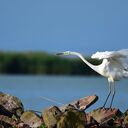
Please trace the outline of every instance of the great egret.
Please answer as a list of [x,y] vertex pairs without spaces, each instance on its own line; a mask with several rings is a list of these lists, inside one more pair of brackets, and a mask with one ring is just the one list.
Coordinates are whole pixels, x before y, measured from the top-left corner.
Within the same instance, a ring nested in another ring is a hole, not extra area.
[[115,90],[115,86],[114,82],[119,80],[124,77],[128,77],[128,60],[127,62],[128,54],[128,49],[121,49],[123,50],[115,51],[109,51],[101,52],[97,52],[90,57],[96,59],[102,60],[101,59],[103,60],[101,64],[99,65],[94,65],[88,62],[80,53],[76,52],[67,51],[65,52],[57,53],[57,55],[75,55],[79,57],[79,58],[83,60],[82,61],[95,71],[101,75],[107,78],[108,79],[109,87],[109,92],[106,99],[104,104],[103,106],[104,108],[106,104],[111,93],[112,93],[112,98],[110,104],[110,108],[111,108],[116,91]]

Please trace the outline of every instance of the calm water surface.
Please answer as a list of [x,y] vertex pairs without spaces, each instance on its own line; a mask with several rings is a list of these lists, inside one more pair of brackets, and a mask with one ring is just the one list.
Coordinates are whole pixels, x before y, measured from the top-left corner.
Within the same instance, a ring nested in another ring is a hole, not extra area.
[[[18,75],[20,76],[8,75],[0,75],[0,91],[14,95],[20,98],[24,105],[25,109],[31,109],[40,111],[45,108],[52,105],[58,105],[58,104],[48,101],[45,100],[40,97],[43,97],[41,96],[50,98],[55,99],[60,102],[65,104],[85,96],[97,94],[99,96],[99,100],[92,106],[88,109],[88,111],[101,106],[103,105],[105,99],[108,92],[108,84],[106,79],[101,77],[96,77],[76,76],[24,76]],[[124,79],[116,83],[116,93],[113,105],[113,107],[119,107],[121,111],[125,111],[128,107],[128,80]],[[109,102],[107,105],[109,106]]]

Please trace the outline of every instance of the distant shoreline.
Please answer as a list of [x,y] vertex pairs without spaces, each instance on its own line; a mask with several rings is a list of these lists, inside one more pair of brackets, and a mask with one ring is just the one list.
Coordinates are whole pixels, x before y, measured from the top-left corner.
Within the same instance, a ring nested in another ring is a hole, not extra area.
[[[43,52],[4,52],[0,51],[0,74],[14,74],[32,75],[30,74],[37,75],[82,75],[93,76],[91,75],[97,76],[98,74],[91,69],[86,65],[78,58],[68,58],[60,57]],[[88,57],[87,56],[87,60],[91,63],[95,65],[101,64],[100,63],[100,61],[92,59]]]

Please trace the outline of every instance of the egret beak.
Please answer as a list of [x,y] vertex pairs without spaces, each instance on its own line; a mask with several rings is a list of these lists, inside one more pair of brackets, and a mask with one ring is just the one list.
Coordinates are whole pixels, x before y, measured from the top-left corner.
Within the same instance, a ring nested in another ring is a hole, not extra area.
[[66,52],[62,52],[55,54],[58,55],[70,55],[71,52],[69,51],[64,51]]
[[56,55],[64,55],[64,53],[62,51],[61,53],[57,53]]

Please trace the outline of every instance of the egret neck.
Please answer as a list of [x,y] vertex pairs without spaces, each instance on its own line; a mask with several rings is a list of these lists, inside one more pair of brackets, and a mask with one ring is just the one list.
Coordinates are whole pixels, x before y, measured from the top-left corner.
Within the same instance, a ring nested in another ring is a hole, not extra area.
[[75,55],[82,59],[83,62],[85,63],[92,69],[98,73],[101,74],[100,72],[99,65],[97,66],[92,64],[85,59],[80,53],[74,52],[70,52],[71,55]]

